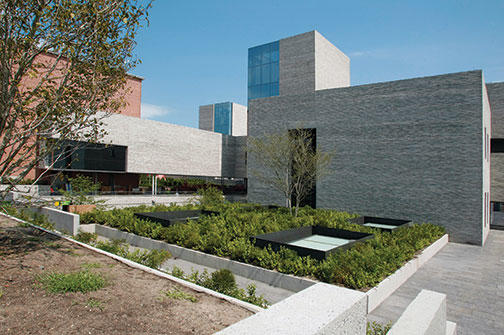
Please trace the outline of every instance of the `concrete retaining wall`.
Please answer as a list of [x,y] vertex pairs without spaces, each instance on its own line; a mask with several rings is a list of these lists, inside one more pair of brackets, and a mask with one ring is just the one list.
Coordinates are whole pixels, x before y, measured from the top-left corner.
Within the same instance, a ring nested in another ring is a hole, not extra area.
[[54,225],[55,229],[64,233],[71,235],[75,235],[79,232],[80,220],[80,216],[76,214],[70,213],[56,209],[52,208],[44,207],[34,207],[29,209],[39,214],[44,215],[49,219],[47,220]]
[[101,236],[111,239],[120,239],[125,240],[129,245],[147,249],[162,249],[167,250],[175,257],[197,264],[217,269],[228,269],[236,275],[256,281],[262,282],[272,286],[282,288],[294,292],[298,292],[317,283],[316,281],[297,277],[265,269],[255,266],[227,259],[174,245],[129,233],[105,226],[96,224],[97,225],[82,225],[81,231],[94,232]]
[[385,279],[376,286],[367,292],[368,300],[367,312],[370,313],[377,307],[395,291],[423,265],[445,246],[448,242],[448,235],[446,234],[424,250],[415,258],[408,262],[394,273]]
[[422,290],[409,306],[406,309],[399,319],[392,327],[388,333],[390,335],[402,335],[406,334],[415,335],[447,335],[449,330],[452,335],[456,330],[455,324],[450,322],[447,326],[446,313],[446,295],[432,291],[426,290]]
[[221,335],[236,334],[255,334],[259,335],[268,334],[284,335],[339,334],[366,334],[366,297],[364,293],[323,283],[318,283],[272,306],[217,333]]

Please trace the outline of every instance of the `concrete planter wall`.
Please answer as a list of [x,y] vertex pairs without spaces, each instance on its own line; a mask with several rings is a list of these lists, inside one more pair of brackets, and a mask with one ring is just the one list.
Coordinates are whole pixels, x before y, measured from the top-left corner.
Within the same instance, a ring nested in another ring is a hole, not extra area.
[[294,292],[298,292],[317,283],[316,281],[291,275],[285,274],[255,266],[189,249],[175,245],[125,232],[106,226],[96,224],[80,225],[80,231],[95,233],[101,236],[111,239],[125,240],[129,245],[147,249],[160,249],[167,250],[175,257],[193,263],[217,269],[228,269],[235,274],[249,279],[265,283],[271,286],[282,288]]
[[57,209],[46,207],[33,207],[29,209],[33,212],[46,216],[49,222],[53,224],[55,229],[62,232],[70,235],[74,235],[78,234],[79,230],[80,222],[80,216],[76,214],[67,212]]
[[423,265],[445,246],[448,242],[448,236],[446,233],[445,235],[425,249],[415,258],[408,262],[395,272],[366,293],[368,297],[368,313],[372,312],[377,307],[395,291]]

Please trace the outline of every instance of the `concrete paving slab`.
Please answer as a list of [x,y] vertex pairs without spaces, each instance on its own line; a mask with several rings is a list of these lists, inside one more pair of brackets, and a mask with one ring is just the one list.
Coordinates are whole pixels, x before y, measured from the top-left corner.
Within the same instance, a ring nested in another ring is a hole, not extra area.
[[422,267],[411,277],[392,295],[368,315],[368,320],[384,323],[391,321],[395,322],[406,308],[422,289],[426,289],[447,294],[447,320],[457,322],[457,335],[474,334],[500,335],[504,334],[504,231],[491,230],[486,244],[482,247],[463,244],[450,243]]

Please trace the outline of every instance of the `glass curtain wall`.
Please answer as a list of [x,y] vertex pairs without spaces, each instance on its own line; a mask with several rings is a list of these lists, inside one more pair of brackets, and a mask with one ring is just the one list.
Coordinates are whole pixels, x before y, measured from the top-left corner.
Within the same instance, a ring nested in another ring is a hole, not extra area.
[[248,49],[248,100],[252,99],[261,98],[279,95],[279,41],[277,41]]
[[50,166],[53,164],[53,169],[74,170],[105,171],[126,171],[126,157],[127,147],[123,146],[81,142],[77,141],[65,141],[62,145],[45,159],[46,166]]
[[214,105],[214,131],[220,133],[228,135],[232,134],[231,133],[232,117],[232,102],[226,102],[224,103],[219,103]]

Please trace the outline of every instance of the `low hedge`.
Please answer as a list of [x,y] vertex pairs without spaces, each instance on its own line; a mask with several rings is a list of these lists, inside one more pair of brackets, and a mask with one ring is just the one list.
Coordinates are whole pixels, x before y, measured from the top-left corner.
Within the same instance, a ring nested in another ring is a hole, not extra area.
[[[133,217],[135,212],[202,209],[196,205],[176,206],[166,206],[160,205],[152,207],[143,206],[105,211],[97,210],[81,215],[81,223],[98,223],[143,236],[164,241],[184,247],[290,274],[315,278],[322,281],[356,289],[366,289],[374,286],[409,260],[418,252],[438,239],[445,233],[444,228],[430,224],[418,224],[397,229],[391,234],[369,227],[348,223],[347,219],[357,216],[344,212],[332,210],[301,208],[298,217],[291,216],[285,208],[269,209],[249,204],[227,203],[209,209],[218,210],[220,214],[204,217],[197,221],[190,220],[186,223],[165,227],[155,223]],[[351,248],[331,255],[326,260],[318,261],[310,257],[299,257],[293,250],[285,249],[275,252],[268,248],[257,248],[248,240],[251,236],[304,226],[317,225],[376,234],[375,238],[362,243],[358,243]]]

